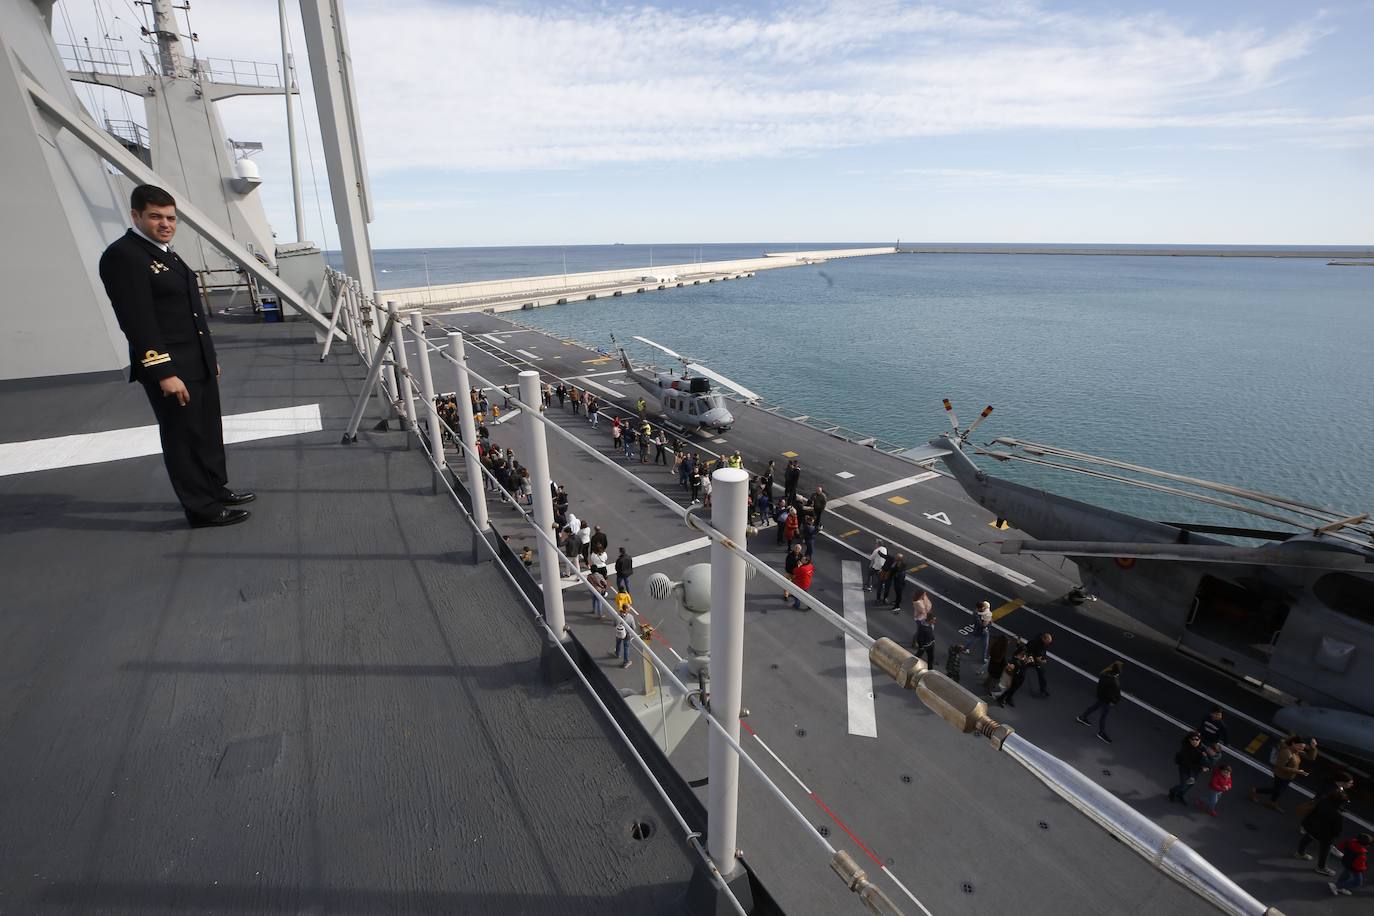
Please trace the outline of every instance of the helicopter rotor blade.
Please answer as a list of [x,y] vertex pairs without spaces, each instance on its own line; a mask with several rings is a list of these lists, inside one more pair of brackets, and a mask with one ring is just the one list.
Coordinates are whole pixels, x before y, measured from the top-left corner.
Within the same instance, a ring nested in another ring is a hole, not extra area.
[[988,405],[979,416],[962,435],[963,440],[967,440],[971,433],[990,416],[994,409],[992,405]]
[[688,358],[677,352],[667,347],[641,336],[634,336],[633,339],[641,342],[657,349],[678,360],[686,365],[690,362]]
[[697,363],[690,363],[686,368],[732,389],[749,401],[756,401],[762,399],[760,395],[724,376]]
[[953,407],[949,399],[943,399],[943,405],[948,417],[955,432],[958,433],[959,429],[956,415]]

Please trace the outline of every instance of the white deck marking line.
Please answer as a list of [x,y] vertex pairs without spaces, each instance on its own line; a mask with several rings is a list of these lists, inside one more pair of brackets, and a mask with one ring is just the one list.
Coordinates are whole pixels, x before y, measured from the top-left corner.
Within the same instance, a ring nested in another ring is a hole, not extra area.
[[486,333],[478,335],[478,336],[482,337],[499,347],[505,343],[505,342],[502,338],[498,337],[495,334]]
[[[676,556],[694,551],[709,546],[711,542],[710,537],[701,537],[631,557],[636,573],[643,567]],[[570,587],[582,585],[578,579],[562,583],[561,589],[565,590]]]
[[[1021,607],[1055,626],[1107,651],[1136,668],[1146,671],[1222,708],[1226,711],[1259,727],[1272,735],[1280,736],[1276,730],[1245,713],[1167,675],[1038,611],[1028,604]],[[1141,700],[1133,694],[1123,691],[1123,698],[1184,731],[1191,731],[1191,726],[1185,724],[1171,715]],[[1229,746],[1224,746],[1224,751],[1241,763],[1264,775],[1270,774],[1270,767]],[[925,589],[934,597],[971,616],[974,612],[912,575],[912,580]],[[1048,657],[1091,682],[1096,682],[1098,676],[1080,668],[1051,652]],[[868,554],[834,534],[822,530],[823,536],[859,556],[865,558]],[[932,561],[930,565],[977,588],[987,588],[954,570]],[[1345,815],[1367,830],[1374,830],[1374,825],[1347,811]],[[1314,792],[1294,782],[1290,788],[1306,797],[1313,798]],[[1012,632],[996,622],[993,626],[1004,633]],[[985,590],[1008,601],[1007,596],[990,589]],[[870,529],[864,529],[871,534],[877,534]]]
[[882,870],[926,916],[934,916],[931,912],[893,873],[886,865],[882,865]]
[[601,391],[615,398],[620,398],[624,396],[624,392],[618,392],[598,383],[585,375],[576,377],[576,380],[585,382],[585,384]]
[[842,479],[850,479],[857,475],[847,471],[839,471],[834,475]]
[[[876,716],[871,663],[866,648],[847,632],[844,636],[848,718],[848,730],[852,735],[877,738]],[[841,563],[843,612],[847,621],[867,633],[867,621],[861,564],[855,561],[845,561]]]
[[517,348],[515,352],[531,360],[536,360],[540,358],[527,350]]
[[750,733],[754,738],[764,749],[787,773],[807,795],[812,795],[811,790],[763,740],[757,733],[751,730]]
[[621,369],[610,370],[584,374],[578,377],[584,379],[595,377],[614,375],[618,375],[624,372],[623,368]]
[[502,414],[503,415],[493,421],[493,425],[500,425],[521,414],[521,408],[514,408]]
[[891,526],[976,566],[1000,576],[1020,586],[1028,586],[1034,583],[1033,579],[977,553],[933,534],[881,510],[863,503],[854,503],[849,507],[869,514]]
[[[50,438],[0,444],[0,477],[161,454],[161,444],[156,424],[145,426]],[[225,416],[222,421],[224,442],[228,444],[319,431],[322,427],[319,404],[308,404]]]
[[840,507],[862,501],[872,497],[887,493],[940,476],[932,471],[919,474],[897,480],[830,500],[828,506],[833,507]]

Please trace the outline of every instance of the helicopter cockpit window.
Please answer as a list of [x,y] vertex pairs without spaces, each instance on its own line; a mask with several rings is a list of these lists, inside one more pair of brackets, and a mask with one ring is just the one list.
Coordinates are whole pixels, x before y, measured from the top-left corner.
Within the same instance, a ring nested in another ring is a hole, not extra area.
[[697,406],[695,400],[688,402],[688,410],[689,414],[694,416],[698,414]]
[[1350,617],[1363,624],[1374,626],[1374,597],[1369,578],[1342,572],[1326,574],[1316,581],[1312,589],[1317,598],[1333,611]]

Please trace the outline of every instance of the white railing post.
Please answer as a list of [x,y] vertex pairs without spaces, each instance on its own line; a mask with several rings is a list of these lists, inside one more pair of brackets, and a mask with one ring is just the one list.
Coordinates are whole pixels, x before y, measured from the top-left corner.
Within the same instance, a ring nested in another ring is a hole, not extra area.
[[410,315],[410,325],[415,338],[420,372],[421,389],[425,402],[425,414],[433,468],[433,491],[438,494],[441,486],[441,475],[445,466],[445,459],[443,441],[435,399],[435,394],[429,349],[425,334],[423,315],[417,311]]
[[[546,434],[537,410],[540,404],[540,375],[531,369],[519,372],[520,400],[530,407],[525,416],[526,444],[529,453],[524,457],[531,474],[535,521],[541,531],[550,537],[554,535],[554,519],[551,488],[551,475],[548,462]],[[557,550],[547,537],[537,538],[545,622],[560,641],[566,639],[560,563]]]
[[[735,551],[713,540],[711,555],[710,713],[733,739],[739,740],[741,707],[744,628],[745,562]],[[737,808],[739,759],[733,748],[713,729],[709,738],[707,847],[710,854],[727,881],[740,869],[737,857]],[[744,550],[746,543],[748,473],[742,469],[724,468],[712,472],[712,525]]]
[[475,423],[470,395],[471,385],[468,373],[464,342],[461,332],[449,330],[450,355],[454,358],[456,373],[456,391],[460,421],[460,431],[464,447],[465,467],[474,523],[480,533],[489,529],[488,515],[485,494],[485,484],[480,460],[476,452],[477,441]]
[[[387,301],[387,311],[392,320],[393,334],[390,342],[393,356],[396,366],[396,384],[401,393],[401,403],[404,413],[402,421],[405,432],[418,434],[418,430],[414,400],[413,387],[410,383],[410,375],[404,337],[402,320],[399,316],[399,310],[395,301]],[[409,434],[406,438],[407,449],[411,447],[411,439]]]

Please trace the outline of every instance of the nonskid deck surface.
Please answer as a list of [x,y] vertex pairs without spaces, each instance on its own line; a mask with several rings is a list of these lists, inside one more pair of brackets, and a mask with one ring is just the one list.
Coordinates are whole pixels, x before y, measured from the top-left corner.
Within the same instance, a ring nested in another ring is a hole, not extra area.
[[[803,462],[802,491],[821,483],[831,497],[812,591],[838,611],[846,607],[845,576],[860,571],[876,537],[907,554],[913,579],[936,595],[938,662],[978,601],[989,600],[1004,627],[1025,636],[1049,629],[1055,636],[1049,698],[1034,698],[1032,675],[1013,708],[992,712],[1188,842],[1263,901],[1291,913],[1327,911],[1330,894],[1310,862],[1292,859],[1298,820],[1254,806],[1244,796],[1251,786],[1267,785],[1267,742],[1251,755],[1244,748],[1261,733],[1273,708],[1227,678],[1181,657],[1158,635],[1102,603],[1075,608],[1057,601],[1073,583],[1072,564],[1001,555],[987,542],[1016,534],[990,528],[993,519],[944,476],[927,477],[905,462],[765,412],[744,408],[734,428],[721,435],[692,437],[690,447],[726,452],[738,448],[754,470],[773,457],[780,471],[791,451]],[[1203,911],[1206,907],[1130,854],[1025,773],[974,738],[955,734],[911,697],[876,678],[870,689],[848,677],[843,639],[817,616],[791,610],[774,588],[756,579],[748,585],[744,703],[749,746],[800,810],[876,872],[884,864],[895,880],[884,887],[915,912],[898,880],[934,912],[999,912],[1010,898],[1035,912]],[[660,651],[671,661],[687,630],[671,607],[652,601],[644,586],[650,572],[677,576],[687,564],[709,559],[699,535],[595,460],[550,435],[553,477],[569,487],[573,512],[609,533],[612,557],[619,546],[650,561],[636,565],[635,605],[659,628]],[[639,394],[599,354],[487,314],[446,318],[465,333],[473,369],[502,384],[524,367],[571,379],[629,407]],[[752,864],[792,911],[823,913],[836,905],[810,845],[776,803],[747,782],[742,840]],[[1196,726],[1214,701],[1227,706],[1237,789],[1223,799],[1219,819],[1166,801],[1183,726]],[[1123,684],[1130,697],[1112,713],[1110,747],[1073,720],[1092,700],[1096,672],[1116,657],[1129,660]],[[624,690],[642,690],[642,670],[618,671],[609,626],[591,619],[591,602],[579,588],[567,588],[568,618],[584,644],[606,643],[604,663]],[[862,593],[869,633],[910,641],[910,611],[891,612]],[[698,727],[672,758],[689,781],[705,778],[704,739]],[[550,413],[560,425],[610,454],[607,421],[599,429],[555,406]],[[670,468],[621,463],[687,504]],[[494,441],[522,452],[524,427],[518,417],[491,427]],[[750,540],[753,553],[781,562],[772,527]],[[507,507],[493,514],[516,547],[529,543]],[[876,738],[863,733],[870,710]],[[965,550],[990,562],[970,563]],[[966,663],[964,684],[976,681]]]
[[[0,556],[6,582],[0,630],[0,913],[531,913],[676,912],[693,865],[668,812],[579,687],[543,688],[537,670],[540,642],[525,607],[489,563],[472,564],[472,535],[447,497],[430,494],[430,473],[420,452],[406,450],[400,433],[364,433],[354,447],[338,445],[363,374],[346,351],[322,365],[308,326],[216,323],[226,416],[318,404],[316,431],[279,428],[228,450],[232,484],[258,492],[249,523],[223,530],[187,530],[157,454],[0,475]],[[0,390],[8,441],[114,431],[152,422],[142,391],[119,381],[72,385],[54,379],[46,389]],[[636,821],[657,826],[647,841],[630,838]]]

